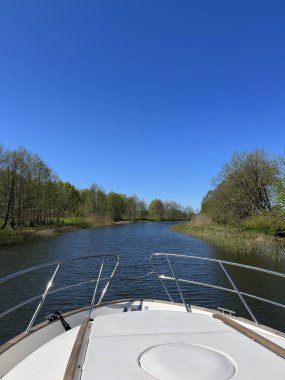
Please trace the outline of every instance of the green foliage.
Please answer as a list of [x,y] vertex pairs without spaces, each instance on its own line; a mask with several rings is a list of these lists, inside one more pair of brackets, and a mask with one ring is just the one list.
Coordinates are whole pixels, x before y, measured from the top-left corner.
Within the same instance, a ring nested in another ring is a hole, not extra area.
[[108,212],[114,221],[117,221],[122,220],[125,214],[126,208],[126,196],[122,194],[118,194],[114,192],[110,192],[107,197],[108,207]]
[[159,199],[154,199],[150,204],[148,210],[150,219],[155,220],[163,220],[164,218],[165,208],[163,202]]
[[281,157],[277,160],[279,168],[280,174],[276,182],[275,182],[276,202],[275,208],[279,209],[280,210],[285,210],[285,157]]
[[137,219],[138,217],[139,209],[139,199],[134,195],[135,196],[126,197],[125,202],[125,216],[127,220],[131,220],[133,221]]
[[116,221],[128,221],[145,220],[149,219],[154,220],[181,220],[190,219],[194,213],[193,209],[191,207],[185,208],[173,201],[163,201],[156,199],[149,204],[149,209],[144,201],[139,199],[136,195],[128,196],[124,194],[120,194],[113,192],[107,193],[95,184],[94,184],[88,189],[82,190],[80,194],[81,202],[81,213],[90,219],[102,221],[108,218],[107,223],[111,220]]
[[70,184],[59,181],[57,177],[49,167],[42,161],[38,155],[32,154],[22,147],[12,151],[10,151],[1,146],[0,151],[0,217],[3,221],[1,225],[2,229],[9,226],[12,228],[43,225],[58,224],[60,217],[78,213],[80,204],[80,193]]
[[276,210],[280,210],[284,209],[285,193],[285,181],[282,173],[280,161],[271,158],[262,150],[255,150],[254,152],[234,154],[230,162],[223,167],[218,177],[214,182],[215,188],[207,193],[202,202],[201,211],[210,216],[215,222],[225,224],[240,224],[252,217]]
[[85,195],[83,203],[84,204],[85,214],[104,215],[105,215],[108,209],[108,203],[107,196],[104,190],[95,184],[93,184],[88,190],[84,190],[84,195]]
[[268,235],[264,235],[256,232],[246,231],[241,228],[225,225],[210,223],[207,221],[205,224],[201,223],[196,224],[191,222],[187,224],[178,224],[171,227],[173,231],[186,234],[204,240],[208,242],[218,249],[222,249],[227,252],[231,252],[237,254],[250,254],[254,253],[270,255],[275,253],[278,254],[284,252],[285,244],[285,240],[276,238]]
[[255,215],[253,216],[244,221],[241,225],[244,229],[248,230],[252,230],[259,231],[265,233],[273,233],[276,231],[280,230],[285,231],[285,214],[263,213],[265,214]]
[[184,220],[191,217],[192,214],[194,213],[192,208],[190,207],[189,206],[186,210],[180,205],[173,201],[165,201],[164,204],[164,219],[169,220],[174,220],[172,221],[179,220]]
[[77,226],[83,228],[87,228],[91,226],[86,218],[81,216],[82,217],[74,216],[69,216],[71,217],[67,217],[63,218],[63,223],[66,225],[73,226]]
[[156,220],[177,220],[190,218],[193,213],[193,208],[185,209],[173,201],[163,202],[157,199],[152,202],[148,210],[146,203],[134,195],[130,196],[113,192],[107,193],[94,183],[89,189],[78,190],[71,183],[61,181],[49,167],[43,162],[39,156],[31,153],[23,147],[10,151],[0,144],[0,228],[25,228],[52,225],[58,225],[64,219],[67,224],[85,227],[96,226],[104,224],[109,224],[114,221],[137,220],[145,220],[149,218]]

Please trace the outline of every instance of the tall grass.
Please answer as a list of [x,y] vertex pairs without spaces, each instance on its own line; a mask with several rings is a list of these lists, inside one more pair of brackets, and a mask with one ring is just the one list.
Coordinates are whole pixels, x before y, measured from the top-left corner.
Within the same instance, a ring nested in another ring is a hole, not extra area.
[[285,239],[278,238],[253,231],[246,230],[242,227],[226,226],[212,223],[208,220],[206,223],[202,223],[201,219],[194,219],[195,220],[186,224],[180,224],[172,226],[173,231],[186,234],[198,238],[205,240],[217,248],[234,253],[245,253],[243,254],[256,253],[265,254],[285,252]]
[[0,246],[6,246],[28,242],[39,239],[55,237],[59,234],[70,232],[83,228],[94,228],[112,224],[114,223],[109,218],[83,217],[69,217],[60,219],[59,224],[50,225],[48,226],[44,225],[33,227],[20,227],[12,229],[8,227],[3,230],[0,230]]
[[0,230],[0,246],[7,246],[29,242],[39,239],[51,238],[63,233],[70,232],[82,227],[75,225],[68,224],[70,225],[57,224],[57,225],[48,226],[26,227],[17,228],[13,229],[9,228],[5,228],[4,230]]

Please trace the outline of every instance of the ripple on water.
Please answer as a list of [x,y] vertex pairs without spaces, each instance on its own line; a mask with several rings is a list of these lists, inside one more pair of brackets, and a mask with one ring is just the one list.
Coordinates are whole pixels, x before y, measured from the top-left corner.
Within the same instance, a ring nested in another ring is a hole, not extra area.
[[[271,269],[280,272],[285,272],[285,257],[284,253],[261,255],[255,254],[248,255],[240,254],[232,254],[214,249],[204,241],[184,235],[170,231],[171,222],[149,222],[81,230],[69,233],[47,240],[43,240],[20,246],[0,249],[0,277],[34,265],[59,259],[65,259],[74,256],[78,257],[91,254],[114,253],[120,255],[120,267],[106,299],[126,297],[130,296],[168,299],[156,277],[125,281],[125,277],[136,277],[150,271],[149,256],[154,252],[166,252],[223,259]],[[51,272],[50,268],[34,274],[24,276],[16,281],[8,283],[0,287],[1,310],[41,293]],[[245,270],[241,271],[231,270],[232,276],[242,290],[253,293],[257,292],[259,296],[267,297],[285,303],[284,294],[284,281],[280,281]],[[182,286],[187,302],[201,306],[212,307],[222,306],[234,310],[247,317],[237,297],[231,294],[207,288],[186,285]],[[173,267],[180,276],[196,281],[208,282],[222,286],[230,286],[221,270],[217,265],[195,261],[186,263],[182,259],[179,263],[174,260]],[[75,308],[89,303],[93,288],[89,285],[84,288],[73,289],[64,294],[49,297],[40,317],[58,309],[59,304],[62,311]],[[71,284],[98,275],[98,265],[82,261],[76,261],[76,266],[69,266],[58,274],[54,286]],[[17,312],[10,314],[9,320],[15,326],[8,330],[8,319],[0,321],[0,331],[5,333],[1,336],[2,341],[19,332],[25,327],[25,323],[31,316],[36,304],[34,303],[22,309],[21,314]],[[285,316],[277,307],[269,307],[257,301],[249,303],[261,318],[261,322],[281,330],[285,330],[283,321]],[[179,296],[173,282],[167,285],[174,295],[175,300],[179,300]],[[169,271],[166,263],[162,263],[160,268],[164,271]],[[16,332],[15,325],[21,330]]]

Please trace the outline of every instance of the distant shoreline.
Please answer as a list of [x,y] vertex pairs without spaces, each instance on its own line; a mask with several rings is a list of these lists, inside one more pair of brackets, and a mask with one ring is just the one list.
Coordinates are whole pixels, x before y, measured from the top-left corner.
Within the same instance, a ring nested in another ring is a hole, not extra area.
[[51,225],[43,225],[34,227],[8,228],[0,230],[0,247],[10,246],[29,243],[38,240],[47,239],[55,237],[61,234],[72,232],[83,229],[90,228],[98,228],[108,226],[112,226],[129,224],[138,223],[153,222],[157,222],[157,220],[128,220],[112,221],[109,219],[97,221],[90,218],[75,217],[73,218],[67,218],[60,223]]
[[74,231],[87,228],[96,228],[116,224],[116,222],[91,222],[84,218],[67,218],[66,222],[64,221],[58,224],[49,225],[32,227],[25,227],[10,229],[12,228],[0,230],[0,246],[9,246],[28,243],[36,240],[52,238],[64,233],[74,232]]

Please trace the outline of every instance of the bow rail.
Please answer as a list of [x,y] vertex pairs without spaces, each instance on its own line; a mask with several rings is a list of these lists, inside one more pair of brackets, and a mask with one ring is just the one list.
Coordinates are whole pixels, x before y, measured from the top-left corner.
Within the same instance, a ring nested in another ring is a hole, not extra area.
[[[159,280],[170,301],[174,303],[173,298],[170,293],[164,282],[167,281],[174,281],[178,290],[181,299],[187,312],[191,312],[191,307],[186,302],[180,286],[181,283],[194,285],[198,285],[224,291],[237,294],[244,307],[245,307],[252,319],[257,325],[259,324],[253,312],[246,301],[245,297],[251,298],[283,308],[285,308],[285,304],[277,302],[245,292],[239,290],[237,286],[226,267],[229,266],[242,268],[264,273],[275,276],[285,278],[285,274],[257,267],[221,260],[203,257],[169,253],[153,253],[150,257],[150,264],[153,271]],[[224,287],[199,281],[195,281],[177,277],[177,276],[173,268],[172,261],[175,259],[179,259],[203,261],[216,263],[222,270],[231,285],[231,288]],[[155,258],[164,258],[171,272],[172,276],[169,276],[159,272],[157,263],[154,262]]]
[[[274,276],[285,278],[285,274],[257,267],[221,260],[197,256],[169,253],[153,253],[149,258],[151,269],[146,274],[140,275],[136,274],[133,276],[123,278],[128,286],[130,280],[147,279],[156,276],[170,301],[174,303],[173,297],[166,283],[171,281],[175,283],[182,302],[187,312],[191,312],[191,306],[186,302],[185,297],[181,288],[181,284],[202,286],[236,294],[254,322],[258,324],[257,319],[245,298],[250,298],[283,308],[285,309],[285,304],[242,291],[237,286],[229,272],[227,267],[236,267],[260,272]],[[34,323],[48,296],[70,289],[79,287],[89,284],[94,284],[94,288],[89,308],[88,314],[90,318],[93,307],[101,304],[114,277],[120,262],[119,256],[115,254],[102,254],[98,255],[88,255],[61,260],[54,261],[27,268],[7,276],[0,279],[0,285],[23,275],[45,268],[54,267],[53,272],[49,279],[43,292],[27,299],[15,305],[0,313],[0,319],[16,310],[25,306],[35,301],[39,301],[25,332],[29,333]],[[183,278],[175,273],[173,265],[174,261],[180,259],[190,261],[197,261],[212,262],[218,265],[222,270],[231,287],[215,285],[210,283]],[[66,264],[80,260],[90,259],[96,259],[96,276],[84,281],[73,283],[53,289],[54,280],[60,271]],[[170,271],[170,275],[162,272],[159,268],[160,263],[166,264]],[[109,274],[103,274],[107,261],[111,269]],[[99,287],[104,281],[105,284],[99,296],[97,295]]]
[[[4,277],[0,279],[0,285],[10,280],[31,272],[50,267],[55,267],[55,268],[45,288],[44,292],[28,299],[6,310],[0,314],[0,318],[1,318],[22,307],[36,300],[40,299],[36,309],[24,333],[29,333],[39,313],[45,302],[48,295],[51,295],[68,289],[82,286],[86,284],[95,283],[94,292],[93,290],[92,299],[89,307],[88,316],[90,317],[94,304],[99,305],[102,301],[119,265],[119,256],[115,254],[102,254],[100,255],[87,255],[79,257],[74,257],[69,259],[54,261],[42,264],[25,269]],[[69,285],[50,290],[53,285],[54,280],[60,268],[64,266],[65,264],[79,260],[88,259],[88,258],[99,259],[100,261],[100,267],[98,276],[96,278],[92,278],[86,281],[74,283]],[[104,266],[107,260],[112,260],[112,267],[110,275],[102,277]],[[101,293],[97,302],[96,303],[96,298],[99,286],[102,281],[107,281]]]

